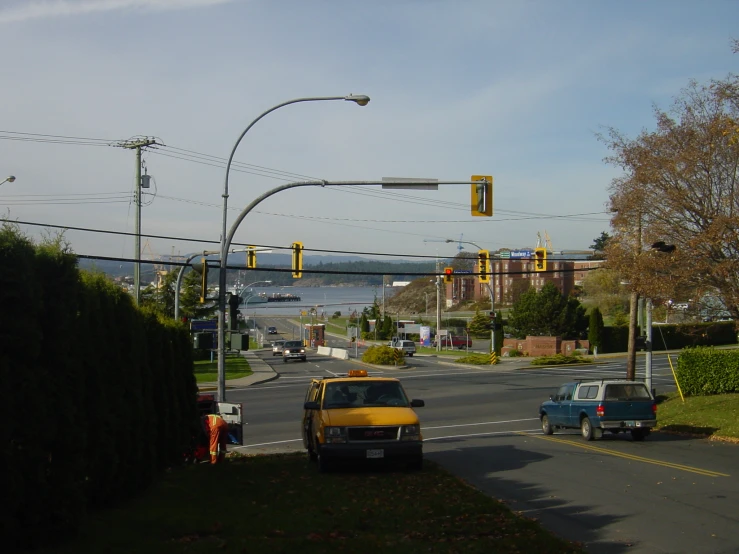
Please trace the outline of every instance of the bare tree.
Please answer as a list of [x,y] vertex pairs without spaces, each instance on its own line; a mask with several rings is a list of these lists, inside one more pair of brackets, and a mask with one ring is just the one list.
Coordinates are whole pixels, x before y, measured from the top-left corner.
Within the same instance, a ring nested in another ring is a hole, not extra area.
[[[735,319],[739,319],[739,192],[737,188],[739,161],[739,79],[732,74],[725,79],[702,85],[692,81],[680,94],[669,111],[655,109],[656,131],[643,131],[636,139],[629,139],[613,128],[601,138],[613,152],[608,162],[623,169],[624,174],[611,183],[610,204],[614,234],[606,249],[609,267],[615,269],[627,279],[635,293],[655,298],[690,297],[696,305],[703,299],[718,299]],[[662,247],[660,251],[649,247],[660,242]]]

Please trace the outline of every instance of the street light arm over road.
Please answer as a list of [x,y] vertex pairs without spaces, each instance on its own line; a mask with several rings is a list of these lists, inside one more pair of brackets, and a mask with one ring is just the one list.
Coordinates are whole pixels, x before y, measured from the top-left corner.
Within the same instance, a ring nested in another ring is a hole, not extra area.
[[219,401],[225,401],[225,343],[225,322],[226,298],[225,294],[226,280],[225,268],[228,248],[225,244],[225,240],[227,228],[228,200],[228,191],[230,167],[237,148],[245,135],[256,123],[269,113],[287,105],[304,102],[342,100],[351,101],[361,106],[367,105],[370,99],[367,95],[350,95],[344,96],[318,97],[308,97],[289,100],[274,106],[261,114],[250,123],[240,135],[234,145],[227,162],[224,181],[222,225],[220,254],[222,261],[222,269],[219,275],[218,313],[218,334],[219,338],[218,351],[219,355],[217,360],[219,379],[218,385]]
[[[274,188],[262,194],[245,207],[236,219],[226,235],[225,231],[222,251],[227,252],[230,245],[239,226],[244,219],[259,203],[277,193],[294,188],[314,186],[326,187],[331,186],[383,186],[411,188],[415,186],[419,188],[428,189],[429,179],[423,179],[416,181],[410,179],[395,182],[387,179],[375,181],[310,181],[289,183]],[[227,256],[222,255],[220,261],[219,284],[220,282],[219,295],[218,332],[218,393],[220,401],[225,401],[225,290],[227,263]],[[470,185],[472,181],[439,181],[438,184],[455,185]]]

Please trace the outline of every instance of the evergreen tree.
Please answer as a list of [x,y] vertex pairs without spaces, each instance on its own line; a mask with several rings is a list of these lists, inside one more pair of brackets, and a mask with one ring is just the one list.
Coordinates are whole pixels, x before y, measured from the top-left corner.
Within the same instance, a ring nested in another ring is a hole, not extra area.
[[480,312],[479,308],[477,308],[474,316],[470,321],[467,327],[469,334],[476,338],[485,338],[490,336],[490,331],[491,327],[489,318],[487,315]]
[[594,307],[590,312],[589,317],[589,322],[588,339],[590,343],[591,352],[596,347],[600,349],[602,347],[604,323],[602,315],[598,307]]
[[366,314],[364,313],[363,312],[360,324],[360,328],[362,333],[367,333],[371,330],[370,329],[369,321]]
[[508,318],[509,326],[517,338],[524,338],[528,335],[537,336],[561,336],[565,338],[574,338],[579,336],[586,328],[585,310],[576,298],[564,298],[557,287],[552,283],[546,283],[538,293],[535,289],[530,288],[522,294],[518,301],[514,303]]
[[382,326],[381,330],[382,334],[381,339],[388,339],[394,336],[395,331],[395,327],[392,319],[389,315],[382,319]]

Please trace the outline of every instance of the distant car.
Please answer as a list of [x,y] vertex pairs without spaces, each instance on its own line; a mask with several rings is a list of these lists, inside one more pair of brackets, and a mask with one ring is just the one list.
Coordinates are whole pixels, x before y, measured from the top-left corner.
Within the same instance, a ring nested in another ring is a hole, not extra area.
[[280,355],[283,353],[283,348],[286,341],[282,340],[277,340],[279,341],[273,341],[272,344],[272,350],[273,356]]
[[[440,339],[442,347],[448,347],[461,349],[470,348],[472,347],[472,340],[467,336],[454,336],[447,335],[443,336],[439,336],[438,339]],[[435,337],[433,342],[433,346],[436,347],[437,345],[437,338]]]
[[269,326],[267,330],[268,334],[277,334],[277,328],[273,326]]
[[291,359],[299,359],[304,362],[306,361],[306,352],[304,347],[302,341],[298,340],[285,341],[283,347],[282,353],[283,357],[283,361],[286,362]]

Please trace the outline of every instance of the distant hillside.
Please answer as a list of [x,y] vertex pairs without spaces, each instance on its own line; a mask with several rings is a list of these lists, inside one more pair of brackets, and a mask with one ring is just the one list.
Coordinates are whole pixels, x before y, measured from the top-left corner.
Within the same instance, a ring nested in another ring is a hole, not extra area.
[[[406,260],[380,261],[354,256],[306,256],[304,260],[304,274],[299,283],[304,286],[322,286],[343,284],[361,286],[382,284],[382,276],[386,275],[386,284],[395,281],[409,281],[418,278],[418,273],[433,273],[435,269],[435,262],[413,262]],[[291,259],[289,255],[277,254],[269,255],[265,254],[258,257],[258,270],[229,271],[229,282],[239,277],[243,280],[269,280],[276,285],[296,284],[290,272],[284,270],[290,267]],[[78,266],[82,269],[98,271],[113,277],[133,276],[133,262],[80,259]],[[141,269],[141,282],[150,282],[154,280],[154,264],[142,260]],[[234,265],[241,265],[245,262],[242,254],[236,259],[229,255],[229,264]],[[309,273],[316,270],[330,272],[352,272],[349,274]],[[166,262],[157,262],[167,268]],[[370,272],[381,275],[365,275]],[[284,269],[281,271],[270,271],[273,269]]]

